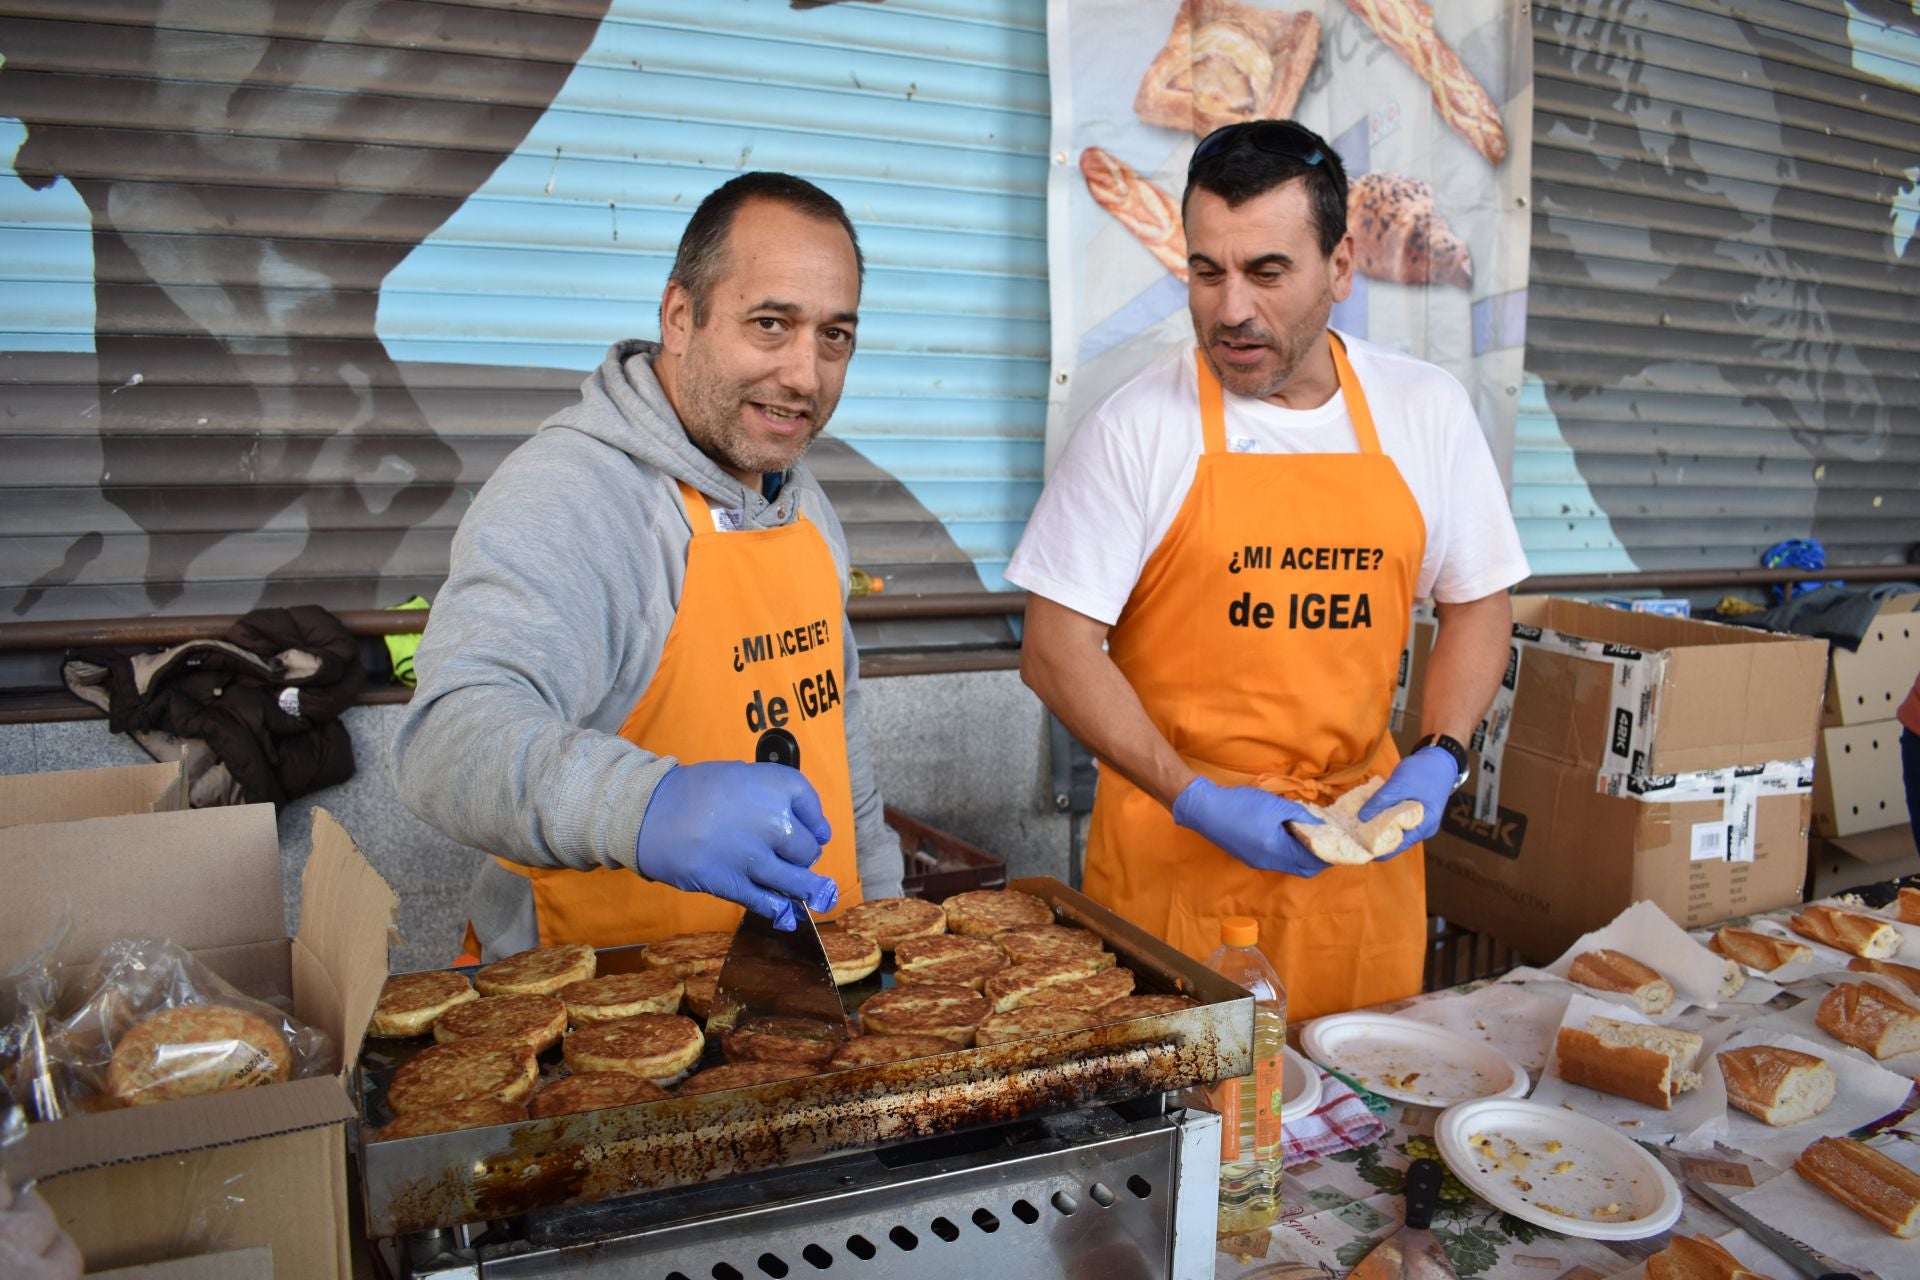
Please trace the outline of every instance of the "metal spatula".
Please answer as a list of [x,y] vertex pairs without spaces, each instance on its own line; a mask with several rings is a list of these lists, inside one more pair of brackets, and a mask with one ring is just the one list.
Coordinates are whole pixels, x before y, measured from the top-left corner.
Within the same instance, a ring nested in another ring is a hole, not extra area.
[[1419,1159],[1410,1164],[1405,1182],[1406,1216],[1403,1227],[1373,1248],[1350,1273],[1350,1280],[1457,1280],[1457,1272],[1429,1228],[1437,1204],[1443,1173],[1438,1161]]
[[[719,977],[708,1025],[709,1032],[734,1030],[751,1019],[777,1015],[804,1018],[819,1024],[817,1037],[810,1027],[806,1032],[809,1039],[846,1040],[852,1034],[819,932],[804,901],[794,901],[795,930],[778,931],[770,920],[749,910],[737,928]],[[762,734],[756,746],[756,761],[799,768],[799,745],[791,733],[783,729],[771,729]]]

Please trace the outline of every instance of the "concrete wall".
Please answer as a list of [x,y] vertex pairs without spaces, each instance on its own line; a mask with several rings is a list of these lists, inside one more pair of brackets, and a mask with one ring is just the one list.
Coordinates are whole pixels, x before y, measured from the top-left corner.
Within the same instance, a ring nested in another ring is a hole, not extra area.
[[[940,829],[1005,858],[1011,876],[1048,875],[1067,880],[1072,824],[1050,804],[1045,713],[1012,671],[878,679],[865,682],[867,718],[881,787],[889,802]],[[280,832],[289,926],[297,918],[299,877],[309,847],[312,807],[324,806],[341,822],[400,896],[402,941],[391,958],[396,970],[442,965],[456,952],[465,915],[464,896],[476,854],[417,820],[399,800],[392,785],[391,745],[401,708],[390,706],[357,707],[348,714],[359,770],[352,782],[301,798],[281,811]],[[0,726],[0,773],[23,773],[144,763],[150,759],[129,739],[109,733],[102,721]]]

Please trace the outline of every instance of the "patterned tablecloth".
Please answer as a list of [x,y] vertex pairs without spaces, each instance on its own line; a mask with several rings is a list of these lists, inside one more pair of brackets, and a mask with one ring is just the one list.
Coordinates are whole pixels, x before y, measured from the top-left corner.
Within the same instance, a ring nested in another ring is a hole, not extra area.
[[[1413,1158],[1441,1158],[1432,1136],[1440,1111],[1363,1095],[1386,1124],[1386,1134],[1372,1145],[1288,1167],[1282,1183],[1283,1218],[1267,1232],[1220,1236],[1215,1273],[1218,1280],[1337,1280],[1402,1223],[1404,1174]],[[1669,1231],[1642,1241],[1604,1243],[1560,1234],[1513,1217],[1479,1199],[1448,1172],[1432,1228],[1463,1280],[1593,1280],[1642,1276],[1644,1258],[1666,1246]],[[1547,982],[1474,983],[1381,1007],[1379,1012],[1403,1012],[1422,1021],[1445,1022],[1458,1015],[1458,998],[1478,994],[1475,1002],[1523,1010],[1515,1017],[1547,1018],[1550,1000],[1564,1006],[1566,987]],[[1751,1186],[1775,1173],[1741,1153],[1715,1143],[1708,1149],[1685,1150],[1640,1141],[1683,1184],[1687,1174],[1706,1172],[1712,1181]],[[1686,1195],[1682,1215],[1670,1232],[1719,1237],[1744,1263],[1780,1280],[1798,1275],[1693,1195]],[[1786,990],[1766,1004],[1735,1012],[1741,1019],[1781,1014],[1805,1003],[1805,994]],[[1542,1064],[1537,1059],[1526,1064],[1537,1084]],[[1898,1113],[1869,1128],[1893,1128]]]

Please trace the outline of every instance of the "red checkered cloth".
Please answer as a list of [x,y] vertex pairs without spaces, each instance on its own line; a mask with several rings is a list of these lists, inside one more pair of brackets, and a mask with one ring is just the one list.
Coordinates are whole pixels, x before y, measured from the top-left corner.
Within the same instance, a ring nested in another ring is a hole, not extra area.
[[1309,1115],[1285,1121],[1283,1128],[1283,1166],[1290,1166],[1328,1156],[1341,1151],[1364,1147],[1380,1140],[1386,1132],[1385,1122],[1371,1112],[1353,1089],[1337,1077],[1320,1072],[1322,1091],[1320,1105]]

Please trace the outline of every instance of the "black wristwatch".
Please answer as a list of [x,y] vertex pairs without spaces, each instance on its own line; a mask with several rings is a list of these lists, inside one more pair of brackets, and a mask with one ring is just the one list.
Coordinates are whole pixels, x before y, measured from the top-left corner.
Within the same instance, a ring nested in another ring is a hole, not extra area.
[[1431,745],[1436,746],[1447,752],[1453,758],[1456,768],[1456,777],[1451,790],[1456,791],[1465,784],[1470,775],[1470,764],[1467,748],[1457,740],[1445,734],[1429,734],[1418,741],[1415,745],[1415,750]]

